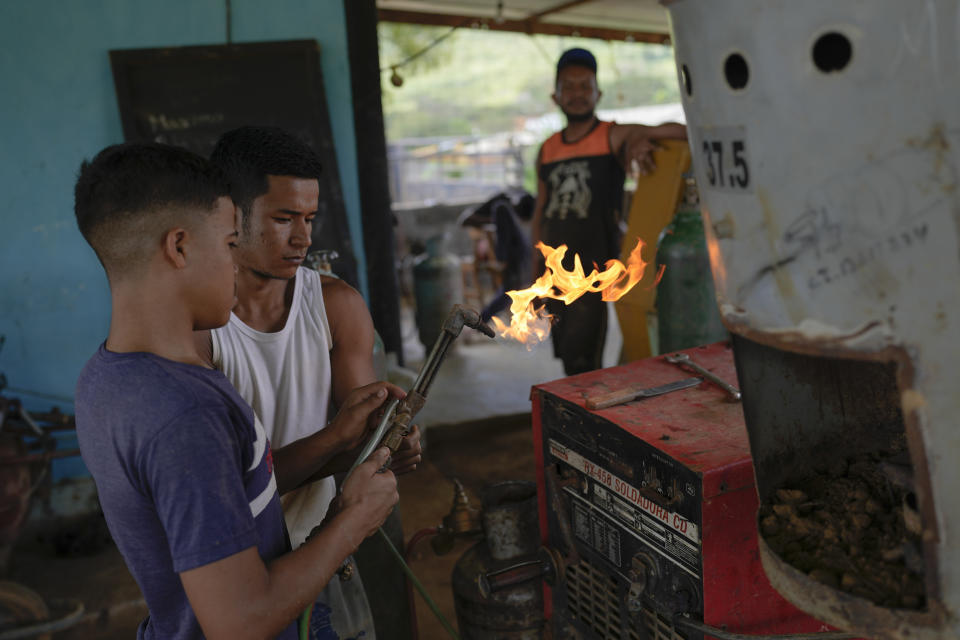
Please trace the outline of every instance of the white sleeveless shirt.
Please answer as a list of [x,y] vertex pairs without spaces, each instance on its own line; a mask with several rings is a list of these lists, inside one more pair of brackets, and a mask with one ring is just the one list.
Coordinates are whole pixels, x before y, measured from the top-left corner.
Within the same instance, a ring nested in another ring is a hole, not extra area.
[[[267,431],[273,447],[278,448],[323,429],[327,423],[331,389],[330,351],[332,340],[323,300],[320,274],[311,269],[301,268],[296,271],[292,303],[285,325],[279,332],[265,333],[252,329],[232,313],[226,326],[212,331],[212,361],[232,383],[240,395],[251,405]],[[292,548],[299,547],[313,528],[320,523],[336,493],[335,482],[330,476],[288,493],[281,498]]]

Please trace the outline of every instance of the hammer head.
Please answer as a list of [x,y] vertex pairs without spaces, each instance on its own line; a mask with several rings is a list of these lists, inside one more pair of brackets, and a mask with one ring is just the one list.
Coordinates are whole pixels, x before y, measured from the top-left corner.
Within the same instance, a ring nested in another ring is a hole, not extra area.
[[451,311],[444,323],[443,330],[453,337],[457,337],[464,326],[468,326],[477,330],[494,339],[495,335],[494,330],[485,323],[481,321],[479,313],[471,308],[456,304]]

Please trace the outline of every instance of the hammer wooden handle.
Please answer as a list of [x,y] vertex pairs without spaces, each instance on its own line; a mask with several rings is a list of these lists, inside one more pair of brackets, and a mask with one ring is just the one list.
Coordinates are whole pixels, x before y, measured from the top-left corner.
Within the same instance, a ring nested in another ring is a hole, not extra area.
[[586,408],[593,410],[602,409],[629,402],[635,398],[643,391],[644,387],[639,385],[635,385],[630,387],[598,395],[591,397],[586,400]]
[[593,410],[603,409],[637,399],[651,397],[694,386],[700,383],[702,379],[698,377],[693,377],[672,382],[664,385],[653,387],[643,387],[636,385],[591,397],[586,400],[585,404],[588,409]]

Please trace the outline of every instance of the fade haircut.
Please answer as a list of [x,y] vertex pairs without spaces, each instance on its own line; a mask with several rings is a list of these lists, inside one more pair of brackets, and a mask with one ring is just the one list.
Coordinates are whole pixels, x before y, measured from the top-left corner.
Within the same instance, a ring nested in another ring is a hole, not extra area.
[[137,273],[148,261],[159,244],[163,233],[175,226],[189,226],[197,220],[196,212],[212,212],[218,198],[229,195],[229,186],[221,171],[206,159],[185,149],[158,143],[126,143],[106,147],[91,160],[82,162],[75,190],[75,214],[80,232],[96,253],[110,280],[127,273]]
[[286,176],[319,180],[322,168],[319,156],[311,147],[298,137],[278,127],[256,126],[246,126],[222,134],[211,155],[211,161],[225,173],[231,186],[231,197],[242,212],[243,223],[246,227],[254,200],[269,191],[268,176]]

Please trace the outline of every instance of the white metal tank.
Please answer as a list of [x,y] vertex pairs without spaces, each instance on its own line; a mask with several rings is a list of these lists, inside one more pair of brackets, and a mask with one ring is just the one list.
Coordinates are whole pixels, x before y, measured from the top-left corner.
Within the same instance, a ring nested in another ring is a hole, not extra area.
[[[782,352],[895,364],[899,403],[916,480],[926,567],[926,606],[920,610],[888,608],[834,590],[786,567],[767,548],[763,561],[772,583],[791,601],[826,622],[871,637],[960,637],[960,354],[960,193],[957,185],[960,156],[960,14],[956,0],[667,0],[678,74],[704,214],[718,301],[725,324],[733,333]],[[763,457],[762,440],[750,435],[754,458]]]

